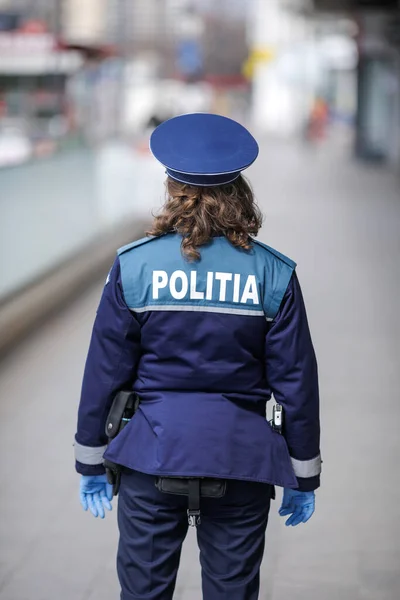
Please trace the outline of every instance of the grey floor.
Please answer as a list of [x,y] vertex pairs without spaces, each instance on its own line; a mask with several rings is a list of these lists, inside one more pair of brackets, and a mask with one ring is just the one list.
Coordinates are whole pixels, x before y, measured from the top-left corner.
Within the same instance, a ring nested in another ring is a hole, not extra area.
[[[400,339],[399,298],[400,284],[400,182],[386,172],[353,165],[341,151],[324,150],[319,152],[267,142],[250,174],[261,205],[267,216],[261,239],[297,260],[320,367],[323,438],[323,485],[318,492],[316,514],[306,526],[287,529],[277,514],[278,500],[272,507],[262,578],[262,600],[400,600],[400,486],[398,461],[400,456],[400,399],[399,395]],[[102,284],[98,285],[29,339],[0,365],[0,453],[2,480],[0,499],[0,600],[117,600],[118,590],[114,566],[117,537],[115,511],[100,522],[81,510],[78,500],[78,476],[73,472],[72,443],[81,376],[92,322]],[[176,594],[176,599],[201,600],[200,577],[195,539],[191,534],[186,542]]]

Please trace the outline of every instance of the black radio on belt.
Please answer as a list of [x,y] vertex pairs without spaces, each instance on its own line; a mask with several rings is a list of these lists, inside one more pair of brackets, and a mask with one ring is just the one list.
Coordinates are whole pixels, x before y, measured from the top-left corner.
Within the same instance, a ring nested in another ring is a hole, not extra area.
[[[115,438],[129,422],[134,415],[139,405],[139,399],[133,391],[119,391],[116,395],[106,421],[105,431],[109,441]],[[103,462],[106,472],[108,481],[113,487],[113,495],[117,495],[119,491],[121,476],[121,466],[114,463],[106,459]]]
[[136,411],[139,401],[135,393],[131,391],[119,391],[116,395],[107,418],[105,431],[108,438],[113,439],[117,436],[128,423]]

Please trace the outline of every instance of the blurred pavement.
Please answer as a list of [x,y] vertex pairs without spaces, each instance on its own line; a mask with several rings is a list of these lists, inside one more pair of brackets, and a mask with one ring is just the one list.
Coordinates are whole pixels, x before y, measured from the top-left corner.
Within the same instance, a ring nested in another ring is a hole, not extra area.
[[[316,514],[306,526],[287,529],[277,514],[280,497],[272,506],[262,578],[262,600],[397,600],[400,596],[400,488],[398,458],[400,454],[398,380],[400,348],[400,321],[398,314],[400,278],[400,184],[389,173],[351,164],[342,153],[331,150],[316,151],[274,142],[264,144],[259,159],[249,173],[267,220],[259,238],[297,260],[320,368],[323,436],[323,486],[318,493]],[[117,540],[116,511],[102,522],[81,511],[78,499],[78,477],[73,471],[73,438],[80,383],[93,319],[101,288],[99,283],[6,358],[0,367],[0,450],[3,487],[0,502],[0,600],[110,600],[119,597],[114,565]],[[185,544],[180,574],[175,597],[184,600],[201,600],[199,567],[193,531]]]

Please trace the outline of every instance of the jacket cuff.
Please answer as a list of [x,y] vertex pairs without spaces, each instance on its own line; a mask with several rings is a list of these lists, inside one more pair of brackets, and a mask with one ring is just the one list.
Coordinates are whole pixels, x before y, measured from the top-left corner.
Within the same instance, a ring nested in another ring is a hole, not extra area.
[[99,446],[89,446],[81,444],[75,439],[74,446],[75,460],[83,464],[90,465],[95,465],[102,464],[103,460],[103,456],[107,448],[107,445]]
[[75,460],[76,462],[75,467],[77,472],[83,475],[97,475],[106,473],[103,464],[103,455],[107,448],[107,445],[101,446],[88,446],[81,444],[75,439],[74,446]]
[[291,457],[292,467],[298,483],[298,491],[313,491],[320,486],[320,477],[322,462],[320,453],[316,456],[307,460],[301,460]]
[[101,475],[105,473],[105,469],[103,465],[104,464],[93,465],[89,465],[81,463],[77,460],[75,463],[75,468],[78,473],[82,475],[88,476],[95,475]]
[[321,468],[322,462],[320,453],[311,459],[305,460],[300,460],[295,458],[291,456],[292,467],[297,478],[310,478],[319,475],[321,472]]
[[297,490],[302,492],[313,491],[320,487],[320,475],[315,476],[307,478],[303,478],[297,477],[298,486]]

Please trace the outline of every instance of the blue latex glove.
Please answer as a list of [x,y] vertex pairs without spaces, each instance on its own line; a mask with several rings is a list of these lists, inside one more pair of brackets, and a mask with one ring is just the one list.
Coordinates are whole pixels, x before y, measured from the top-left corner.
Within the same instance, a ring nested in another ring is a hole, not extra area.
[[315,495],[314,491],[304,492],[294,490],[286,488],[284,488],[282,503],[281,507],[279,511],[280,516],[292,515],[286,521],[286,526],[296,526],[301,523],[306,523],[312,516],[315,510]]
[[92,514],[96,517],[98,516],[103,519],[105,515],[104,507],[108,510],[112,510],[111,501],[113,497],[113,491],[112,486],[107,481],[107,475],[81,476],[80,485],[80,501],[82,506],[85,511],[90,510]]

